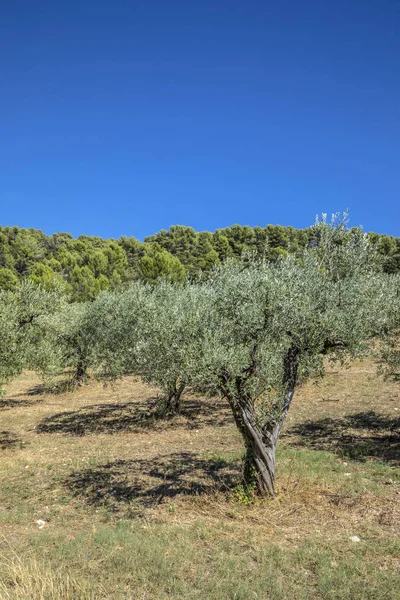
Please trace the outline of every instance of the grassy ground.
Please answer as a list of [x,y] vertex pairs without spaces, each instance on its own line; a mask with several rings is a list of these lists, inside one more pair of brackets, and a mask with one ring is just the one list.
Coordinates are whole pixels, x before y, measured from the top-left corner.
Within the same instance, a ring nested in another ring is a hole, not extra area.
[[276,499],[251,504],[238,486],[242,445],[225,402],[186,395],[183,415],[164,423],[154,418],[155,390],[127,378],[111,390],[94,383],[75,392],[58,395],[43,395],[37,379],[28,373],[11,385],[6,400],[0,400],[0,599],[85,599],[307,600],[320,599],[339,600],[400,599],[400,520],[399,449],[400,385],[378,379],[373,363],[356,363],[348,370],[331,370],[321,385],[308,384],[298,392],[279,447]]

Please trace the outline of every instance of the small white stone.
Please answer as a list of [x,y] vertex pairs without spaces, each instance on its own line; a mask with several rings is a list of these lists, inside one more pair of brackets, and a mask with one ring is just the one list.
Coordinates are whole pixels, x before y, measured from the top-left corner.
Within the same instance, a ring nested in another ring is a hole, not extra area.
[[360,538],[357,536],[350,536],[350,538],[349,539],[355,543],[356,543],[360,542]]
[[350,477],[351,475],[352,474],[348,472],[343,474],[346,475],[344,476]]
[[46,525],[46,521],[42,520],[43,519],[38,519],[36,522],[39,527],[39,529],[41,529]]

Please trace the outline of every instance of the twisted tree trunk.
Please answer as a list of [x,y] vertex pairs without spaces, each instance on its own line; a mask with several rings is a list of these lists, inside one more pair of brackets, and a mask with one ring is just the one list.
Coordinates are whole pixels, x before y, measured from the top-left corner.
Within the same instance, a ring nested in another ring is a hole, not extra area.
[[163,398],[161,402],[161,406],[162,412],[166,415],[175,415],[181,413],[181,397],[185,387],[184,383],[179,384],[175,383],[174,387],[170,391],[165,398]]
[[254,487],[256,494],[262,496],[275,494],[276,446],[280,432],[293,398],[297,381],[298,359],[298,353],[295,347],[291,347],[285,358],[283,385],[285,390],[279,416],[273,416],[264,423],[260,423],[255,412],[254,399],[248,394],[243,394],[243,380],[237,380],[236,387],[238,394],[233,397],[228,395],[228,399],[230,403],[236,423],[243,437],[246,450],[244,461],[243,477],[245,485]]
[[83,363],[83,362],[79,361],[76,368],[75,377],[75,381],[77,386],[81,386],[82,385],[87,381],[88,377],[86,367]]
[[275,471],[276,467],[275,453],[277,436],[272,435],[266,436],[263,430],[257,422],[254,412],[254,407],[250,406],[246,403],[241,402],[239,407],[242,423],[242,434],[244,439],[246,450],[244,461],[243,475],[245,485],[253,487],[258,495],[274,494]]
[[78,347],[77,356],[78,356],[76,365],[75,374],[75,385],[79,387],[87,382],[88,378],[87,367],[88,369],[87,361],[82,350]]

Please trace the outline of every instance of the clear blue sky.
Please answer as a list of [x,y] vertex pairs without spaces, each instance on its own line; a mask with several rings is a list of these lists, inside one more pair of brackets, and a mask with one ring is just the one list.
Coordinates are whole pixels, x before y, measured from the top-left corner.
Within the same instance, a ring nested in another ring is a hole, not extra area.
[[65,231],[115,237],[125,234],[140,238],[177,223],[210,230],[236,223],[262,226],[268,223],[305,227],[312,222],[316,213],[339,211],[350,207],[352,224],[382,233],[400,235],[400,2],[396,0],[279,1],[256,0],[166,0],[128,1],[3,0],[0,23],[0,224],[40,228],[46,232]]

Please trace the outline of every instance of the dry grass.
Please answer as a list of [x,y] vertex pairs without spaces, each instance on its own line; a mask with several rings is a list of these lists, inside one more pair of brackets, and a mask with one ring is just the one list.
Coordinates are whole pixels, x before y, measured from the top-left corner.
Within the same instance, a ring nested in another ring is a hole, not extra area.
[[5,580],[0,582],[0,597],[4,600],[8,599],[17,600],[54,600],[79,598],[81,600],[94,600],[103,596],[105,592],[100,586],[94,586],[83,578],[71,577],[66,569],[54,568],[49,564],[45,564],[32,557],[23,560],[16,554],[10,558],[3,556],[3,567],[7,574]]
[[[43,394],[36,376],[27,373],[15,382],[0,405],[0,524],[4,539],[0,549],[6,559],[0,568],[0,598],[309,598],[395,598],[399,557],[400,487],[398,482],[400,395],[398,384],[377,379],[374,363],[354,363],[349,370],[330,370],[321,385],[307,384],[298,393],[286,425],[278,457],[278,498],[248,505],[236,487],[239,482],[242,445],[225,402],[186,395],[183,415],[168,421],[158,421],[153,410],[157,391],[129,378],[108,389],[95,382],[74,392],[55,395]],[[348,540],[355,534],[362,540],[358,545]],[[36,522],[39,518],[47,522],[41,530]],[[135,551],[140,560],[132,562]],[[360,586],[352,588],[353,579]]]

